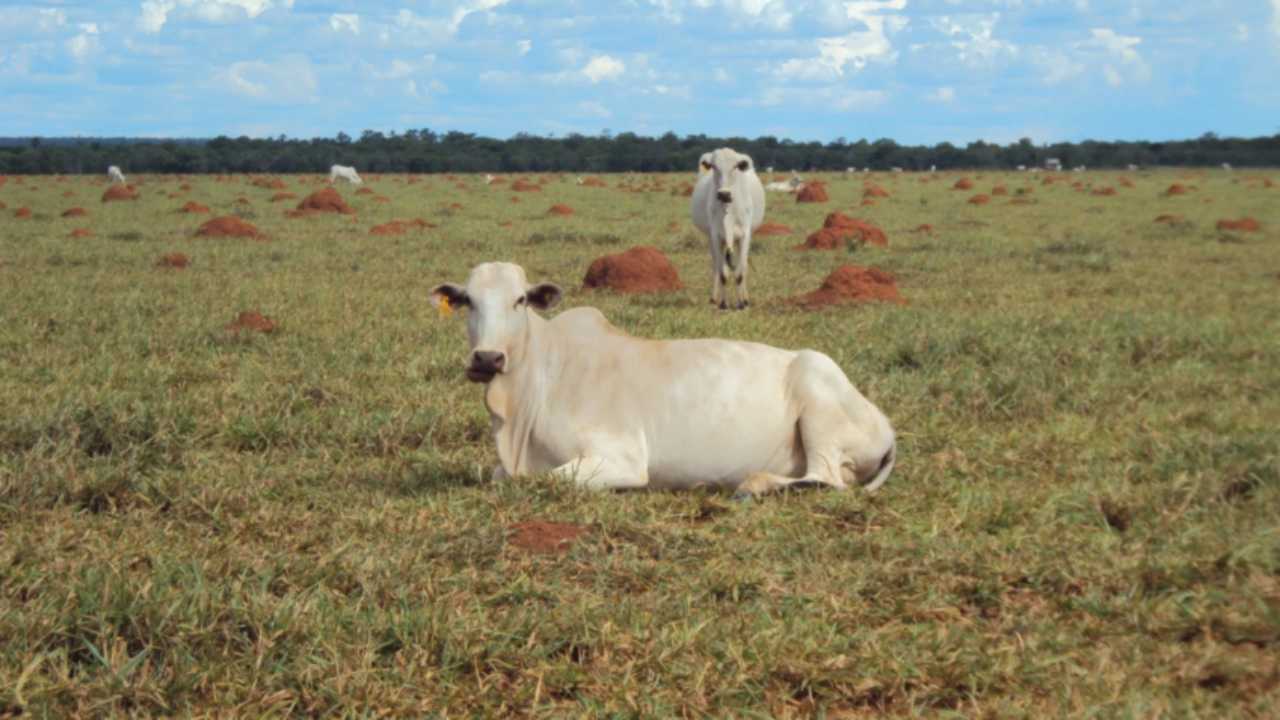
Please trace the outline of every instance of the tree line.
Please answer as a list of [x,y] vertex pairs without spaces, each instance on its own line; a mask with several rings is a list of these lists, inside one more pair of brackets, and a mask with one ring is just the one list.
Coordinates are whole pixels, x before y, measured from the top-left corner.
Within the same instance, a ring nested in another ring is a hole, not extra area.
[[890,139],[847,141],[844,137],[828,143],[792,141],[769,136],[716,138],[703,135],[645,137],[631,133],[545,137],[522,133],[505,140],[456,131],[440,133],[427,129],[388,134],[367,130],[357,139],[340,132],[336,138],[230,138],[161,140],[118,138],[0,138],[0,174],[104,173],[108,165],[118,165],[126,172],[165,173],[326,173],[332,164],[354,165],[362,172],[661,172],[693,170],[702,152],[727,145],[752,156],[759,167],[806,171],[857,169],[1001,169],[1042,166],[1048,158],[1058,158],[1064,167],[1119,168],[1130,166],[1280,166],[1280,136],[1249,138],[1221,138],[1209,132],[1196,139],[1169,141],[1090,141],[1037,145],[1027,138],[1005,145],[977,141],[968,144],[902,145]]

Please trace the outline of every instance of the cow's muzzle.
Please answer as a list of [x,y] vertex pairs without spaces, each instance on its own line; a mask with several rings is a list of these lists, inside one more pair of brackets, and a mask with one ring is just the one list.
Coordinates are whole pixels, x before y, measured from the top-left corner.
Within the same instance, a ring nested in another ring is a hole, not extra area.
[[476,351],[472,353],[466,372],[467,378],[474,382],[486,383],[492,380],[495,375],[503,371],[505,367],[505,354],[499,351]]
[[721,190],[716,193],[717,199],[724,204],[728,204],[732,202],[732,196],[730,190]]

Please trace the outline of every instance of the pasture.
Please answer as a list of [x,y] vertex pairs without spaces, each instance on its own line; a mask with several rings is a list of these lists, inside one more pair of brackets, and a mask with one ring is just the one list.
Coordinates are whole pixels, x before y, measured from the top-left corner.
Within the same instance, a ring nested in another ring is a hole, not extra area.
[[[486,184],[477,176],[363,176],[368,194],[337,186],[356,214],[287,218],[295,203],[243,178],[140,176],[138,200],[103,203],[104,178],[9,177],[0,192],[0,716],[198,716],[783,717],[942,716],[1265,717],[1280,703],[1280,196],[1277,172],[1171,171],[1067,174],[975,173],[826,175],[829,203],[803,204],[771,192],[766,219],[795,231],[753,242],[750,311],[722,313],[710,307],[707,242],[690,224],[683,176],[602,176],[605,187],[576,186],[573,176],[550,175],[537,192]],[[898,468],[880,493],[799,491],[741,504],[718,492],[589,494],[542,477],[489,482],[495,457],[479,386],[464,381],[465,323],[432,307],[426,290],[490,259],[512,260],[567,290],[563,308],[594,304],[626,332],[649,337],[722,336],[829,353],[899,432]],[[591,259],[637,245],[655,245],[678,266],[684,291],[627,296],[581,289]],[[844,262],[891,271],[907,304],[853,304],[813,312],[788,303]],[[889,246],[793,251],[835,209],[884,228]],[[233,214],[259,227],[264,239],[196,237],[200,223]],[[226,328],[245,310],[273,319],[274,333]],[[417,217],[434,226],[374,237],[371,226]],[[322,186],[323,177],[281,177],[299,198]],[[1258,232],[1218,231],[1218,219],[1257,218]],[[156,267],[168,252],[190,257],[187,269]],[[868,180],[890,195],[860,207]],[[187,200],[211,206],[211,216],[177,213]],[[1004,184],[985,206],[966,201]],[[1195,189],[1167,197],[1175,182]]]

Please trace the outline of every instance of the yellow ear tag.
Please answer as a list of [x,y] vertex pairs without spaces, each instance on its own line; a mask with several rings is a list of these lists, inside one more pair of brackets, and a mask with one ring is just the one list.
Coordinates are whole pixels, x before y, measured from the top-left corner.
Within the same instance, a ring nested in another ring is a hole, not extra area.
[[439,317],[446,318],[452,315],[453,310],[449,297],[441,295],[437,304],[439,312]]

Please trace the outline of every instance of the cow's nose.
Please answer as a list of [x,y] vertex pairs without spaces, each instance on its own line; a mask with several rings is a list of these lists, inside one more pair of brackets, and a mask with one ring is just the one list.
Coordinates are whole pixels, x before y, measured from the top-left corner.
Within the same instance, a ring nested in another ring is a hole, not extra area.
[[719,190],[716,195],[719,201],[723,203],[731,203],[732,199],[731,191],[725,190]]
[[471,364],[473,368],[487,372],[496,373],[502,371],[505,365],[505,353],[498,351],[474,351]]

